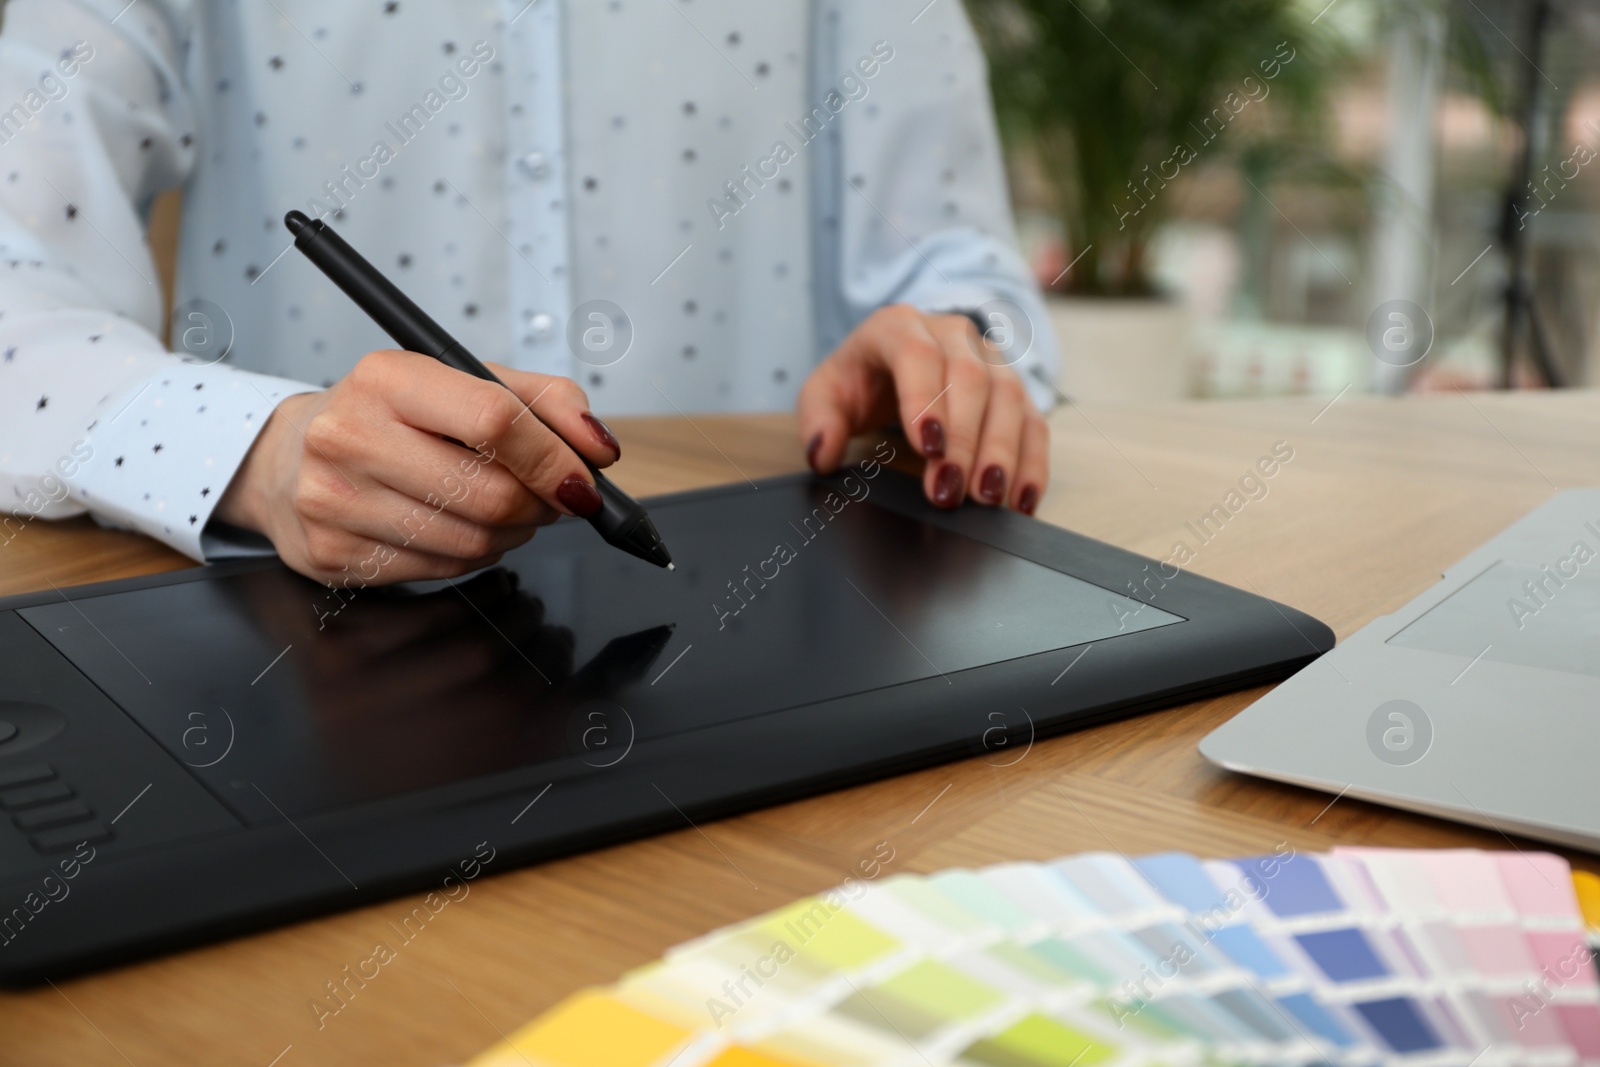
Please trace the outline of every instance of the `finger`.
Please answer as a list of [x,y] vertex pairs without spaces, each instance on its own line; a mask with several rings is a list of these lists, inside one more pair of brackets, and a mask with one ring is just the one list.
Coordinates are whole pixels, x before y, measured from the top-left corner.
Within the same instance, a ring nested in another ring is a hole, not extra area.
[[538,525],[487,525],[476,523],[383,486],[375,486],[363,494],[358,506],[336,515],[324,515],[307,509],[301,512],[312,521],[333,525],[359,537],[385,542],[392,546],[452,559],[471,560],[502,553],[526,543],[537,531]]
[[[405,497],[481,525],[519,527],[549,524],[561,515],[520,482],[507,468],[491,459],[442,440],[439,436],[394,420],[377,419],[365,435],[341,434],[307,457],[309,463],[320,459],[357,478],[363,488],[373,485],[384,486]],[[337,506],[349,508],[354,501],[341,498]],[[311,439],[321,439],[326,435],[319,429]]]
[[372,354],[360,361],[350,375],[388,406],[393,416],[416,428],[469,443],[492,456],[546,503],[566,514],[591,517],[604,505],[579,455],[538,419],[526,417],[527,405],[506,387],[468,375],[416,353],[388,351]]
[[621,446],[612,430],[591,412],[586,392],[570,378],[520,371],[490,362],[490,367],[532,411],[534,415],[578,452],[597,466],[609,466],[620,458]]
[[968,491],[972,499],[990,505],[1003,505],[1017,469],[1026,417],[1032,409],[1032,404],[1018,376],[1008,368],[990,366],[989,371],[991,387],[975,461],[969,478]]
[[945,448],[944,415],[941,393],[944,386],[943,352],[925,326],[922,313],[902,304],[877,311],[846,338],[837,351],[818,368],[802,391],[799,409],[802,438],[815,458],[814,466],[827,471],[838,463],[852,434],[877,428],[897,416],[909,440],[928,457],[942,457]]
[[364,537],[336,527],[313,525],[307,528],[305,539],[281,553],[285,562],[294,570],[320,582],[333,582],[342,590],[357,592],[363,585],[374,586],[406,581],[452,578],[493,565],[502,557],[498,554],[471,560],[434,555],[413,549],[393,546],[382,540]]
[[798,426],[808,465],[819,474],[831,472],[841,461],[849,441],[856,431],[857,411],[866,406],[865,395],[870,389],[863,367],[848,367],[837,359],[829,359],[819,366],[802,387],[797,402]]
[[977,338],[974,324],[963,316],[943,315],[928,318],[929,330],[938,341],[944,356],[945,384],[942,401],[947,415],[945,455],[942,462],[931,462],[924,473],[925,489],[929,499],[938,506],[948,508],[958,507],[965,499],[968,479],[973,468],[989,398],[990,384],[989,367],[976,355]]
[[903,315],[884,315],[885,323],[879,356],[892,377],[902,427],[908,439],[930,460],[943,459],[947,451],[948,400],[946,360],[948,353],[929,329],[927,316],[906,306]]
[[1025,416],[1017,469],[1011,493],[1011,508],[1027,515],[1033,515],[1048,484],[1049,474],[1049,430],[1045,419],[1035,410],[1029,410]]
[[809,465],[821,474],[833,470],[841,462],[851,437],[861,432],[875,430],[898,419],[894,379],[880,346],[887,342],[893,328],[885,320],[886,312],[877,312],[853,332],[842,345],[806,379],[797,401],[798,426]]
[[[554,520],[558,513],[532,495],[505,469],[474,456],[469,459],[483,467],[474,480],[458,476],[460,468],[450,469],[436,484],[443,497],[430,490],[423,500],[398,491],[374,477],[373,472],[345,457],[344,465],[321,450],[307,454],[294,492],[293,513],[306,537],[319,526],[453,558],[471,559],[508,550],[528,541],[539,526]],[[486,486],[476,507],[502,521],[484,523],[444,509],[453,496],[459,505],[473,503],[472,488],[479,481]],[[424,446],[464,456],[462,450],[405,426],[405,432],[424,439]],[[385,460],[399,482],[419,471]],[[359,483],[351,484],[340,469],[355,470]],[[522,506],[528,499],[534,503],[531,510]]]

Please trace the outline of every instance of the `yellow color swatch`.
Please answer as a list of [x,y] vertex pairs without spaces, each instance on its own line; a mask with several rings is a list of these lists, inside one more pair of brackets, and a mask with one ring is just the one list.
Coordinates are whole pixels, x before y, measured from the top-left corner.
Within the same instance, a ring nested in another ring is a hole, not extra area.
[[877,988],[922,1010],[947,1019],[965,1019],[982,1013],[1002,1003],[1003,997],[988,986],[938,961],[923,960],[881,983]]
[[1113,1049],[1054,1019],[1031,1013],[994,1037],[983,1039],[964,1050],[962,1055],[965,1060],[990,1067],[1092,1067],[1112,1057]]
[[743,1047],[733,1047],[725,1050],[706,1063],[703,1067],[827,1067],[815,1061],[786,1058],[779,1058]]
[[631,1007],[600,990],[586,990],[571,997],[513,1034],[507,1042],[502,1042],[470,1061],[468,1067],[539,1067],[647,1067],[664,1062],[690,1035],[690,1031],[670,1024]]
[[842,907],[837,907],[822,897],[812,897],[774,912],[761,923],[760,929],[786,945],[791,951],[829,968],[851,970],[861,967],[899,948],[900,942]]
[[1600,931],[1600,877],[1586,871],[1573,870],[1572,877],[1581,914],[1585,925],[1592,931]]

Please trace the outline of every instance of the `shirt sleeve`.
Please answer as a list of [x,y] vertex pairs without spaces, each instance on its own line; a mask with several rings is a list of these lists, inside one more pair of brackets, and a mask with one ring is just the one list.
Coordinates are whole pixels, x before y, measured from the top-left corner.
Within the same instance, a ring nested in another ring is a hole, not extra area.
[[906,303],[930,311],[956,311],[986,322],[986,331],[1018,371],[1041,409],[1053,406],[1059,357],[1044,301],[1017,247],[983,53],[959,0],[935,0],[924,7],[828,0],[819,6],[817,93],[819,105],[838,114],[822,150],[818,256],[820,336],[831,347],[872,311],[890,303]]
[[161,293],[146,236],[147,211],[157,193],[183,183],[197,154],[193,98],[180,73],[192,22],[191,0],[9,0],[0,41],[0,109],[0,159],[0,508],[12,514],[0,524],[0,542],[10,540],[31,521],[90,513],[103,524],[139,530],[198,560],[261,548],[201,537],[217,502],[278,400],[314,386],[178,359],[160,343]]

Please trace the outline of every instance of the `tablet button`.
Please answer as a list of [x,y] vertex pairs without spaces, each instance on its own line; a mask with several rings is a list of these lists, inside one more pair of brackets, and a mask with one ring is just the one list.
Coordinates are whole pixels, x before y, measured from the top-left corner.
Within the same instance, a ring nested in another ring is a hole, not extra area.
[[37,851],[46,852],[69,850],[83,843],[95,843],[112,838],[111,830],[98,822],[90,822],[61,828],[34,835],[29,839]]
[[27,765],[5,769],[0,769],[0,789],[6,789],[23,784],[55,778],[55,772],[51,767],[44,765]]
[[57,709],[41,704],[0,699],[0,756],[8,756],[39,747],[63,732],[67,724],[66,717]]
[[30,807],[58,800],[70,799],[74,794],[70,787],[65,783],[57,781],[23,787],[0,793],[0,808],[12,809]]
[[30,810],[13,817],[13,821],[18,828],[24,831],[39,830],[87,820],[93,818],[93,813],[87,805],[80,801],[68,801]]

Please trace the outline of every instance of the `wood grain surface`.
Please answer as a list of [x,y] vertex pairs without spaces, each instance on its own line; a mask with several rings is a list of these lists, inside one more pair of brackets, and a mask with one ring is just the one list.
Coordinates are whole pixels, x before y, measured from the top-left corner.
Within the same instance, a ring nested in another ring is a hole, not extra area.
[[[883,841],[895,850],[889,870],[914,871],[1113,848],[1131,854],[1173,847],[1223,857],[1289,844],[1305,851],[1343,844],[1512,848],[1501,835],[1222,772],[1197,755],[1198,739],[1262,693],[1255,689],[1040,742],[1012,767],[966,761],[528,869],[488,875],[442,913],[337,1014],[319,1020],[309,1004],[346,965],[354,966],[418,900],[400,899],[35,990],[0,994],[0,1065],[199,1064],[259,1067],[362,1063],[437,1065],[461,1062],[577,988],[610,981],[680,941],[837,883]],[[1422,592],[1448,566],[1558,489],[1600,483],[1600,393],[1490,395],[1179,403],[1135,408],[1061,409],[1054,414],[1053,478],[1041,518],[1164,559],[1180,539],[1196,551],[1190,569],[1290,604],[1326,621],[1343,637]],[[626,453],[615,479],[634,494],[679,490],[799,469],[802,457],[791,419],[777,415],[617,420]],[[0,595],[187,566],[187,561],[146,540],[77,522],[31,523],[0,550]],[[1184,527],[1219,503],[1274,446],[1294,453],[1267,485],[1204,547]],[[1599,870],[1595,857],[1568,853],[1578,865]]]

